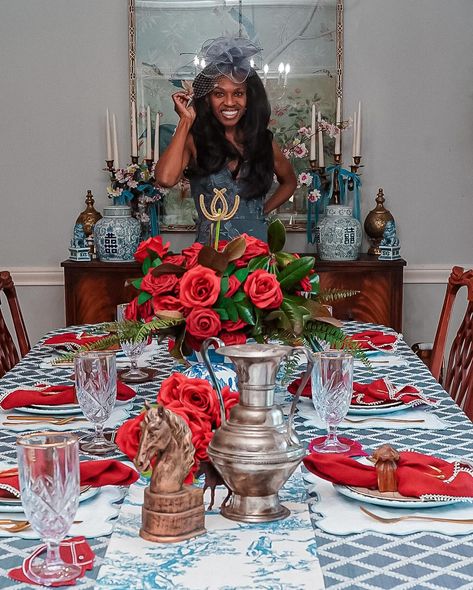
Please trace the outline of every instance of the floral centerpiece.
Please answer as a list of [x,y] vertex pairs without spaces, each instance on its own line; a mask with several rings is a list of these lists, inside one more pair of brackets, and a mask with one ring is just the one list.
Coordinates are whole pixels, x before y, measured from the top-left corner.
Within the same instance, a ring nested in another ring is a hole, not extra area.
[[110,169],[110,184],[107,188],[108,196],[113,200],[113,205],[131,205],[134,216],[140,221],[146,238],[148,235],[155,236],[160,233],[159,227],[160,223],[159,205],[161,200],[168,193],[167,189],[157,186],[152,171],[152,161],[149,165],[144,162],[140,164],[134,163],[124,168]]
[[[195,448],[194,465],[184,483],[192,483],[193,477],[199,466],[200,462],[209,461],[207,449],[216,428],[220,427],[220,411],[217,395],[208,381],[203,379],[191,378],[176,372],[163,381],[157,396],[157,402],[181,417],[188,425],[192,433],[192,442]],[[126,421],[117,431],[116,442],[121,451],[133,461],[136,456],[141,434],[141,423],[146,413],[142,412],[137,416]],[[230,391],[229,387],[223,387],[222,392],[227,418],[232,407],[238,403],[239,393]]]
[[125,319],[132,321],[143,321],[142,334],[154,332],[170,337],[170,352],[178,360],[200,349],[202,342],[210,336],[217,336],[226,344],[241,344],[251,338],[258,342],[277,340],[293,345],[305,344],[314,350],[320,350],[320,339],[337,347],[348,346],[339,322],[332,317],[328,305],[336,299],[357,293],[353,291],[319,291],[319,278],[314,269],[315,257],[284,252],[285,228],[278,219],[269,224],[267,243],[246,234],[241,235],[230,242],[220,241],[216,249],[196,243],[177,254],[171,252],[169,242],[164,244],[160,236],[150,238],[140,244],[134,258],[142,264],[143,277],[132,281],[138,293],[125,310]]

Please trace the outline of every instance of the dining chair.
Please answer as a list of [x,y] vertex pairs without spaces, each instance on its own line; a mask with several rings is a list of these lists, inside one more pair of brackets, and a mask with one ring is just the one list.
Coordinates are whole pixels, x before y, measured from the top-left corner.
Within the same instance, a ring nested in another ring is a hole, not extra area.
[[[429,367],[435,379],[439,381],[454,400],[464,411],[472,421],[473,419],[473,269],[465,271],[462,267],[454,266],[449,277],[444,301],[434,341]],[[452,343],[446,364],[444,362],[446,343],[452,311],[457,293],[463,286],[467,287],[467,306],[465,314]]]
[[8,271],[0,271],[0,296],[3,291],[9,306],[10,312],[17,339],[19,352],[9,331],[0,306],[0,378],[18,363],[21,357],[25,356],[31,348],[25,325],[19,304],[13,280]]

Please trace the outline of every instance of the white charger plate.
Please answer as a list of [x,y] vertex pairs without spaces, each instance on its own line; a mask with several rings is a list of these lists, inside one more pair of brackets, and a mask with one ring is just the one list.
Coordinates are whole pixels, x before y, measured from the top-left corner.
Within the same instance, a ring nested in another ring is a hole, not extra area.
[[[13,411],[28,414],[35,414],[56,415],[83,414],[79,404],[63,404],[61,405],[34,405],[15,408],[11,410]],[[116,400],[115,406],[125,405],[132,402],[134,398],[129,399],[131,400]]]
[[[24,512],[24,510],[20,499],[14,498],[0,498],[0,512],[10,512],[15,513]],[[90,499],[98,494],[101,488],[95,487],[90,487],[80,494],[79,499],[80,503]]]
[[[440,501],[424,501],[420,498],[415,498],[403,497],[397,498],[389,497],[390,492],[386,492],[382,493],[376,490],[370,490],[367,488],[357,488],[352,486],[348,486],[333,484],[335,489],[341,494],[355,500],[384,507],[399,508],[415,508],[415,509],[439,507],[457,503],[462,501],[459,499],[452,499]],[[386,494],[384,497],[380,494]]]

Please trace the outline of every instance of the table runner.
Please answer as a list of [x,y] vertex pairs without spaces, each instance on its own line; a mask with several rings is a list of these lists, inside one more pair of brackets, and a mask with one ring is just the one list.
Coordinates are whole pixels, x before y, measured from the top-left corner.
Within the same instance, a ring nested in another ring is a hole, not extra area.
[[[327,534],[316,528],[315,533],[318,557],[322,567],[326,588],[336,590],[411,589],[422,590],[473,589],[473,535],[454,537],[432,533],[417,533],[400,537],[391,536],[387,533],[361,533],[344,537]],[[429,435],[428,431],[418,429],[392,430],[344,430],[344,435],[359,440],[366,448],[375,448],[387,440],[399,448],[410,448],[447,457],[455,456],[473,458],[473,426],[405,343],[401,341],[397,350],[410,362],[407,367],[376,368],[373,373],[363,367],[356,367],[355,372],[357,381],[369,383],[372,379],[386,375],[398,385],[414,383],[422,387],[426,395],[441,398],[441,403],[434,413],[449,424],[449,428]],[[50,353],[36,345],[29,354],[0,381],[0,393],[2,386],[9,388],[32,384],[45,379],[45,371],[38,366]],[[15,584],[5,577],[6,570],[18,564],[28,553],[33,543],[16,538],[0,539],[0,587],[10,590],[27,587]],[[109,540],[104,538],[90,540],[97,557],[96,566],[81,583],[80,588],[94,588],[96,575]],[[3,432],[0,442],[0,458],[9,461],[16,461],[15,433]],[[172,369],[172,360],[163,346],[151,364],[157,370],[159,381],[167,377]],[[134,407],[136,413],[145,399],[155,399],[158,385],[154,383],[140,386]],[[321,434],[320,430],[304,428],[303,421],[296,416],[295,423],[301,440],[307,444],[313,438]],[[47,371],[48,381],[61,383],[71,369],[54,368]],[[385,329],[379,325],[349,322],[344,325],[347,332],[354,332],[363,329]],[[71,331],[69,327],[49,333],[51,335]]]

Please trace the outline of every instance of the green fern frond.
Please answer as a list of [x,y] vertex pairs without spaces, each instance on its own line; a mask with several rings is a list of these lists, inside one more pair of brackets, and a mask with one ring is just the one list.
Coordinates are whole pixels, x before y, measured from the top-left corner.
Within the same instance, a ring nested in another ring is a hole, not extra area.
[[359,294],[361,291],[354,290],[350,290],[331,288],[321,292],[317,294],[317,300],[321,303],[329,303],[339,301]]
[[184,318],[178,319],[168,319],[156,318],[142,325],[138,335],[138,340],[144,339],[146,337],[156,332],[159,333],[164,331],[171,330],[185,321]]
[[111,334],[111,335],[101,339],[95,342],[86,344],[77,349],[76,351],[64,354],[53,360],[51,362],[53,365],[72,362],[77,354],[83,352],[107,350],[115,346],[119,345],[119,341],[118,334]]

